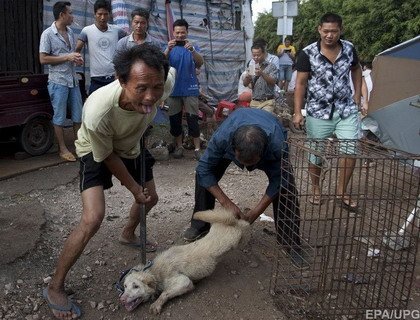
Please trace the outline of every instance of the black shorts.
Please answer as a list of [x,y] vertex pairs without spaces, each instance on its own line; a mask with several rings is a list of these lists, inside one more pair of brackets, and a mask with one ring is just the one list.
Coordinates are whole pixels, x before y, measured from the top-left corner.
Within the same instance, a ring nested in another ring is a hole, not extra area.
[[[89,188],[102,185],[104,190],[113,187],[112,178],[112,174],[103,161],[99,163],[94,161],[92,152],[90,153],[80,158],[80,170],[79,175],[80,179],[80,183],[79,187],[81,192]],[[137,158],[131,159],[121,158],[129,172],[136,182],[141,183],[140,179],[141,167],[141,158],[140,154]],[[155,160],[147,149],[145,151],[145,182],[153,180],[153,167]]]

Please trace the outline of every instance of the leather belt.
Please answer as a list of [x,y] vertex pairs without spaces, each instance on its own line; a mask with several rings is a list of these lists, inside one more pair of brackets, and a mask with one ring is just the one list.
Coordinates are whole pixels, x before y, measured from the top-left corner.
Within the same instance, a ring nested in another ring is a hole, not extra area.
[[260,99],[253,98],[252,100],[259,101],[260,102],[261,101],[265,101],[274,99],[274,96],[269,96],[271,97],[268,97]]

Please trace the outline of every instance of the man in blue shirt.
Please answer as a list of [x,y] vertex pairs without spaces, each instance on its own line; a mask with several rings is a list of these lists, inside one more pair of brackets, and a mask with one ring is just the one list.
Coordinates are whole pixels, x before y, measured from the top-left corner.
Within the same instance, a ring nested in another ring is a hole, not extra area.
[[199,53],[199,48],[191,43],[187,38],[189,24],[183,19],[177,19],[173,25],[173,31],[174,39],[170,40],[164,53],[168,57],[171,67],[175,68],[177,72],[175,86],[171,95],[166,102],[169,106],[170,132],[175,139],[176,147],[174,153],[174,158],[179,158],[183,157],[182,138],[182,122],[183,110],[185,107],[188,129],[188,133],[193,139],[195,150],[194,154],[197,161],[200,157],[200,132],[198,122],[198,106],[199,86],[195,70],[200,68],[204,61],[202,57]]
[[[247,220],[252,224],[265,210],[272,203],[279,243],[284,245],[294,265],[300,268],[304,267],[306,263],[303,259],[299,233],[299,206],[296,196],[297,194],[291,168],[285,168],[287,161],[282,161],[287,157],[286,132],[276,117],[267,111],[256,109],[238,109],[230,115],[213,135],[203,155],[200,159],[196,171],[195,202],[194,212],[213,209],[215,205],[215,198],[225,208],[234,212],[237,218]],[[245,213],[225,194],[218,184],[225,171],[232,161],[241,168],[245,167],[250,171],[257,169],[263,170],[267,175],[269,183],[265,193],[254,208]],[[184,236],[185,241],[194,241],[207,233],[210,227],[208,223],[198,220],[192,219],[190,228],[185,231]]]

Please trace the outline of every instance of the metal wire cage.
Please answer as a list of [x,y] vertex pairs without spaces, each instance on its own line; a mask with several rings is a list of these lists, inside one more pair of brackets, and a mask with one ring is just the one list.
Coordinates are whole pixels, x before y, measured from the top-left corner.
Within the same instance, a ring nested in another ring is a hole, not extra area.
[[[413,279],[419,237],[420,203],[420,173],[414,164],[420,157],[387,148],[367,141],[341,140],[316,140],[295,138],[288,141],[288,157],[284,158],[283,168],[288,174],[284,175],[280,197],[279,210],[276,225],[277,241],[280,249],[274,264],[271,278],[270,291],[278,308],[292,319],[364,319],[367,310],[401,310],[407,307]],[[339,196],[340,175],[346,172],[343,165],[344,157],[354,162],[354,170],[349,181],[346,194],[357,204],[357,208],[352,208],[343,203],[344,198]],[[297,247],[304,262],[298,269],[292,262],[290,251]],[[313,197],[312,181],[319,180],[322,197]]]

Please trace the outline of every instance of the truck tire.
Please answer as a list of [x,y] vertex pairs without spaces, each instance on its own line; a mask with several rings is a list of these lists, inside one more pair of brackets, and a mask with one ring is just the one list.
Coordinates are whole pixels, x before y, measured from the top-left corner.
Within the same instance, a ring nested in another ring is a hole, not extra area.
[[23,150],[29,154],[33,156],[41,155],[47,152],[51,147],[54,141],[54,130],[50,120],[44,117],[36,117],[27,122],[23,127],[21,131],[19,141]]

